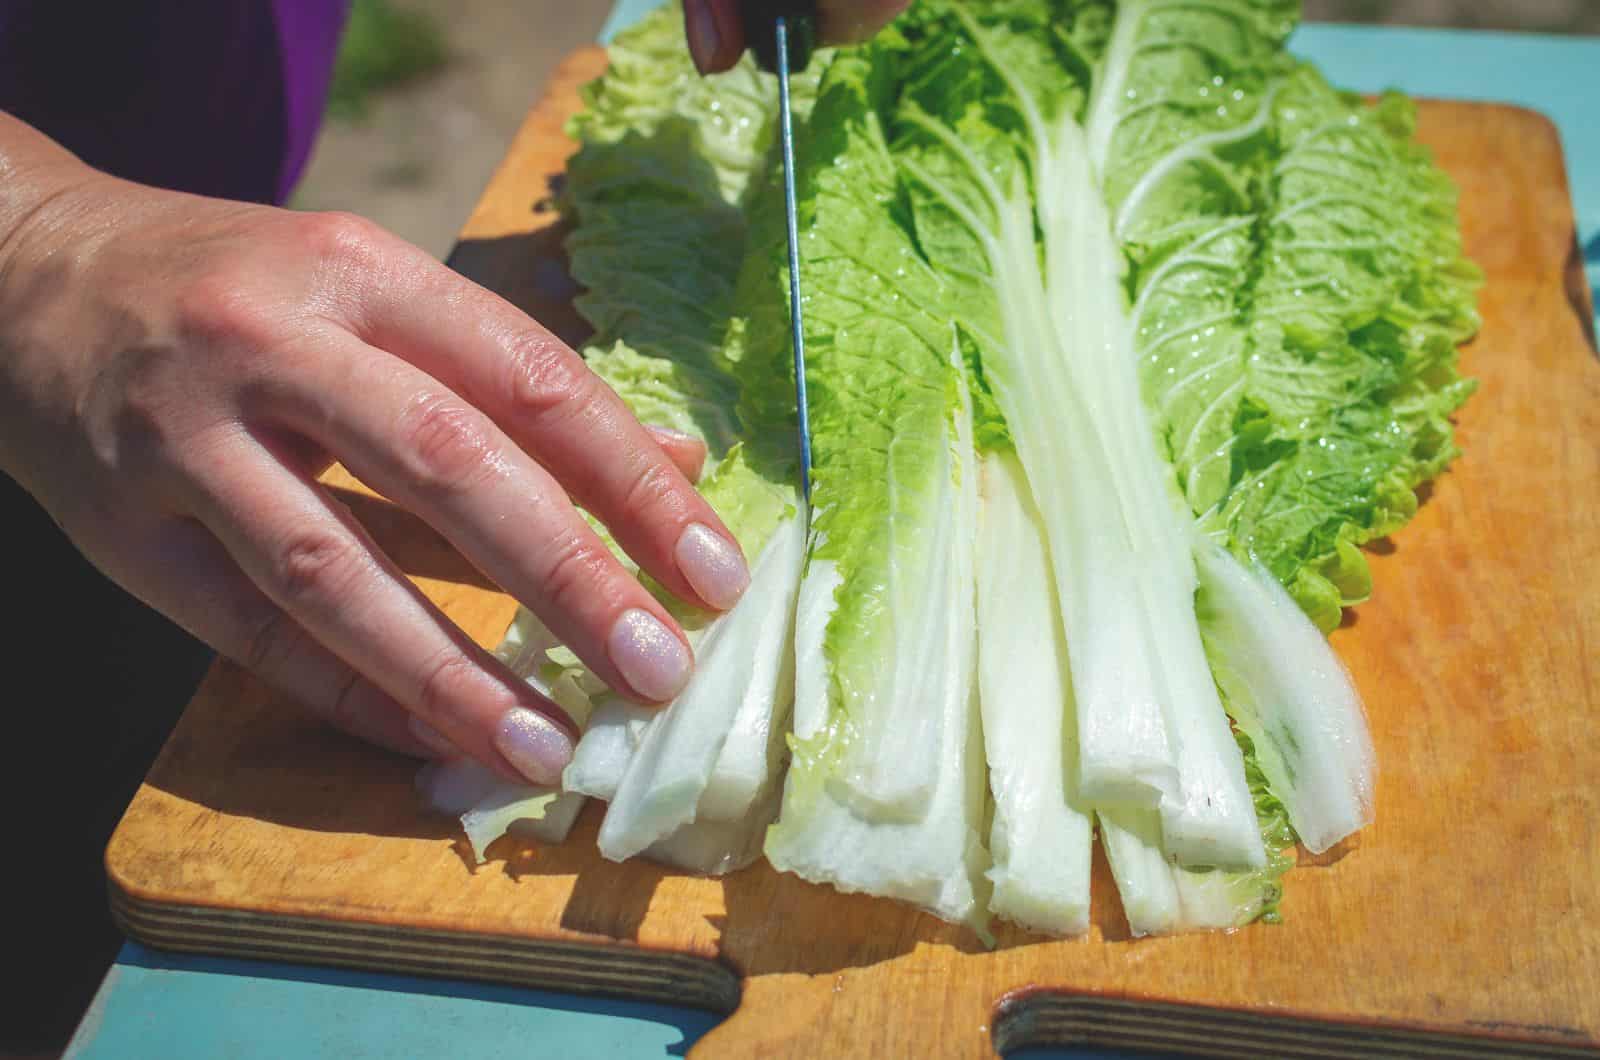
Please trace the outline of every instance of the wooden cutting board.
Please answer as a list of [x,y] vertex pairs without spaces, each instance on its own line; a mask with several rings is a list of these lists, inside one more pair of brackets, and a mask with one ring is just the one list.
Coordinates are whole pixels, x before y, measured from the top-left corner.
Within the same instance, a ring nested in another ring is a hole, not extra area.
[[[111,842],[107,857],[115,910],[130,935],[160,947],[506,981],[678,1002],[732,1013],[693,1048],[696,1056],[981,1056],[1027,1044],[1080,1042],[1269,1056],[1570,1055],[1600,1052],[1600,439],[1600,366],[1584,331],[1590,319],[1558,137],[1545,118],[1509,106],[1424,102],[1420,132],[1461,186],[1468,251],[1487,271],[1482,330],[1463,360],[1482,388],[1459,418],[1464,457],[1430,489],[1414,523],[1371,550],[1376,593],[1332,639],[1366,697],[1382,767],[1376,825],[1289,874],[1283,924],[1212,935],[1130,940],[1104,863],[1096,867],[1094,931],[1086,940],[1050,941],[1003,925],[991,952],[969,933],[887,900],[839,894],[758,865],[723,880],[689,878],[646,863],[611,865],[593,847],[601,807],[591,803],[566,845],[546,850],[506,838],[486,867],[469,867],[453,821],[423,814],[411,788],[414,764],[361,746],[307,721],[233,666],[219,663],[206,679]],[[578,340],[553,214],[539,205],[570,152],[560,124],[577,106],[576,87],[604,66],[594,48],[572,55],[522,129],[464,231],[451,263]],[[335,473],[330,480],[402,565],[454,619],[486,645],[498,641],[514,609],[428,529]]]

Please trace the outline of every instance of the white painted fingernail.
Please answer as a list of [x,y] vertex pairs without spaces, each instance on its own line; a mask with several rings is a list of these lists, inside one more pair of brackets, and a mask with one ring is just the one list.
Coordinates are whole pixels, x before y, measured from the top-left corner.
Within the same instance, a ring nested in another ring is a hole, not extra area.
[[442,756],[451,757],[460,757],[462,753],[452,742],[436,729],[416,715],[409,715],[408,725],[412,735],[425,746]]
[[750,582],[749,570],[741,554],[734,544],[703,524],[693,523],[682,532],[675,547],[675,556],[682,574],[699,596],[714,608],[725,610],[736,604]]
[[574,754],[572,741],[561,727],[544,716],[523,708],[513,708],[505,713],[493,737],[495,747],[517,771],[534,784],[552,786],[559,785],[562,772]]
[[608,640],[608,651],[611,661],[634,692],[648,700],[665,702],[674,698],[688,682],[692,669],[692,661],[686,646],[665,625],[649,612],[635,608],[623,613],[613,627]]

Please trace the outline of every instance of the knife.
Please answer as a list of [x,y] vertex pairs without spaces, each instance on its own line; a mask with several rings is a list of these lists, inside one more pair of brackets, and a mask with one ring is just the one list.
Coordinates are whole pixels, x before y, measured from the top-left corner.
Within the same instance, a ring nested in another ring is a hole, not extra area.
[[805,70],[815,45],[816,4],[807,0],[741,0],[740,13],[746,42],[761,69],[777,74],[779,90],[779,116],[788,247],[788,266],[792,343],[797,409],[798,442],[802,491],[809,512],[811,496],[811,441],[806,384],[791,102],[789,81],[792,70]]

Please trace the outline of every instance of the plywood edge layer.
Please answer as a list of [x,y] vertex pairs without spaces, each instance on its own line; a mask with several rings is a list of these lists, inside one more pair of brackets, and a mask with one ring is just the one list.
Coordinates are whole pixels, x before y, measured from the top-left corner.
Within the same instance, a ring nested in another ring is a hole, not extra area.
[[446,978],[466,978],[562,992],[590,994],[679,1005],[728,1014],[738,1007],[741,993],[740,979],[729,969],[713,961],[681,953],[617,945],[483,935],[273,915],[264,912],[145,902],[112,884],[109,902],[115,923],[129,936],[152,947],[216,956],[274,960]]
[[1480,1037],[1398,1025],[1321,1022],[1299,1013],[1270,1014],[1139,999],[1043,992],[1008,997],[999,1004],[992,1026],[993,1043],[1000,1054],[1027,1047],[1103,1047],[1187,1053],[1202,1056],[1264,1055],[1294,1060],[1345,1060],[1349,1058],[1449,1057],[1474,1058],[1594,1058],[1600,1055],[1600,1043],[1584,1040],[1567,1043],[1514,1036],[1516,1032],[1562,1034],[1561,1028],[1486,1028]]

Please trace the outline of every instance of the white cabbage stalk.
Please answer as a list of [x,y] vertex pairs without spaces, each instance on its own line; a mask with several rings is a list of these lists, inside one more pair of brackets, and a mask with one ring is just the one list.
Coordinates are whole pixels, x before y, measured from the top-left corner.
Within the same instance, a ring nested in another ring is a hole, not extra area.
[[784,643],[777,686],[783,694],[775,699],[771,711],[765,710],[759,697],[744,697],[695,809],[698,822],[743,821],[752,806],[778,787],[779,765],[785,757],[794,697],[794,663],[793,610],[800,576],[796,570],[790,597],[790,621]]
[[1013,70],[991,52],[984,29],[964,15],[979,50],[1014,95],[1032,141],[1031,166],[1005,190],[954,130],[925,115],[913,118],[957,160],[982,196],[979,208],[936,174],[907,159],[906,169],[968,227],[984,249],[1005,335],[986,349],[984,368],[1021,458],[1047,531],[1077,708],[1082,793],[1096,805],[1160,809],[1165,847],[1184,864],[1260,866],[1266,858],[1238,751],[1205,659],[1194,611],[1196,576],[1188,545],[1191,519],[1175,494],[1140,395],[1135,354],[1120,281],[1123,261],[1088,156],[1085,134],[1069,112],[1048,129],[1039,102]]
[[1052,173],[1062,194],[1044,196],[1049,295],[1058,335],[1068,359],[1077,359],[1074,384],[1097,397],[1089,411],[1101,413],[1100,432],[1114,440],[1107,448],[1123,457],[1118,477],[1125,496],[1133,581],[1122,592],[1142,598],[1147,636],[1145,656],[1162,702],[1177,773],[1177,788],[1164,793],[1159,803],[1165,850],[1182,864],[1260,866],[1266,859],[1238,745],[1234,739],[1205,655],[1193,602],[1198,579],[1189,549],[1192,520],[1171,490],[1168,471],[1158,455],[1139,391],[1132,339],[1116,278],[1123,259],[1112,237],[1101,194],[1090,172],[1081,129],[1070,120],[1059,136]]
[[548,844],[558,844],[566,839],[585,800],[583,795],[546,787],[531,788],[506,784],[462,816],[462,825],[477,860],[481,863],[486,859],[486,850],[493,841],[509,832]]
[[584,796],[555,789],[509,782],[474,761],[465,758],[427,763],[419,773],[415,783],[426,801],[436,811],[459,816],[476,862],[484,863],[488,846],[509,832],[547,843],[564,842],[584,801]]
[[768,784],[758,801],[747,806],[741,820],[697,820],[680,828],[644,851],[644,857],[702,875],[723,875],[749,865],[760,858],[766,829],[777,816],[782,785]]
[[[973,557],[976,523],[977,462],[972,442],[970,409],[963,389],[954,435],[953,476],[941,482],[941,495],[930,503],[955,514],[954,560],[946,570],[949,606],[940,612],[944,627],[939,651],[920,660],[927,667],[949,671],[941,681],[942,699],[921,703],[930,723],[912,730],[921,736],[915,743],[902,733],[867,746],[888,765],[929,760],[935,784],[916,821],[865,813],[825,778],[825,768],[790,769],[779,819],[768,831],[764,853],[775,868],[849,892],[861,892],[903,899],[950,921],[971,923],[982,932],[987,900],[987,854],[980,835],[985,804],[985,773],[974,678],[976,642]],[[802,582],[796,625],[797,690],[794,737],[801,745],[830,723],[825,636],[839,577],[829,562],[812,562]]]
[[[780,727],[788,715],[793,696],[792,623],[804,543],[804,520],[795,515],[775,532],[754,567],[750,585],[737,607],[716,621],[699,643],[695,675],[679,697],[648,720],[615,792],[599,834],[599,847],[604,857],[620,861],[637,854],[697,819],[697,808],[713,777],[721,772],[725,778],[715,797],[719,819],[741,822],[772,773],[770,736],[776,716]],[[718,766],[727,751],[735,753],[725,769]],[[739,805],[740,792],[748,792],[747,801]],[[741,738],[730,744],[730,734],[738,732]]]
[[[936,783],[934,756],[884,754],[886,747],[932,747],[936,741],[940,718],[928,707],[966,692],[950,684],[962,676],[951,668],[928,664],[945,649],[954,592],[962,591],[953,577],[959,551],[958,535],[971,532],[970,524],[963,525],[954,503],[934,508],[932,521],[913,504],[910,529],[893,525],[902,518],[897,501],[898,483],[885,482],[890,526],[884,536],[897,554],[887,566],[887,610],[894,629],[891,647],[872,669],[873,687],[856,690],[849,698],[854,737],[832,782],[837,795],[864,813],[902,821],[918,820]],[[931,472],[947,483],[956,476],[948,446],[940,450],[941,463]]]
[[1170,934],[1180,929],[1181,909],[1174,871],[1161,849],[1161,833],[1159,813],[1147,810],[1100,810],[1098,814],[1101,840],[1132,934],[1136,936]]
[[1114,810],[1098,812],[1101,838],[1132,935],[1139,936],[1237,928],[1256,919],[1261,913],[1267,892],[1253,872],[1189,870],[1172,864],[1163,850],[1161,822],[1158,812]]
[[430,808],[437,812],[458,817],[490,797],[496,788],[506,783],[492,771],[469,758],[430,761],[422,766],[414,780],[416,788]]
[[1202,628],[1216,675],[1240,729],[1250,738],[1267,785],[1283,804],[1300,841],[1318,854],[1373,821],[1376,755],[1360,699],[1347,673],[1326,638],[1275,579],[1266,570],[1246,568],[1229,553],[1204,538],[1196,548],[1202,580]]
[[988,907],[994,913],[1029,928],[1057,935],[1082,935],[1089,927],[1092,830],[1090,818],[1078,796],[1076,722],[1071,705],[1064,640],[1043,530],[1021,466],[1013,453],[1001,452],[983,457],[977,564],[978,672],[983,732],[995,809],[989,843],[994,863],[987,875],[995,887]]
[[[844,579],[833,560],[812,558],[805,567],[798,595],[795,628],[795,699],[793,711],[793,734],[797,741],[813,740],[829,722],[830,701],[825,639],[826,631],[837,605],[837,593]],[[823,539],[819,534],[811,546],[814,553],[821,546]]]
[[614,797],[645,729],[655,711],[608,694],[600,699],[568,765],[563,772],[562,789],[609,801]]

